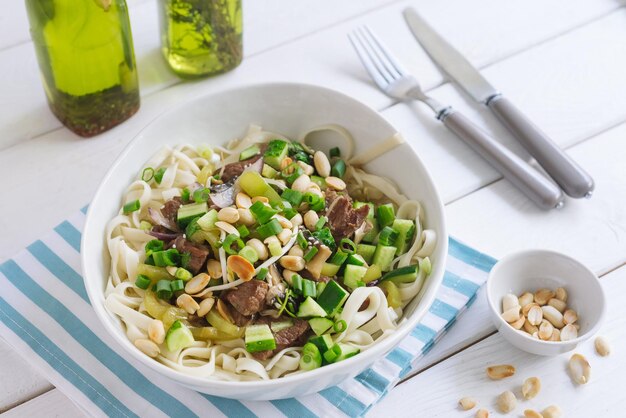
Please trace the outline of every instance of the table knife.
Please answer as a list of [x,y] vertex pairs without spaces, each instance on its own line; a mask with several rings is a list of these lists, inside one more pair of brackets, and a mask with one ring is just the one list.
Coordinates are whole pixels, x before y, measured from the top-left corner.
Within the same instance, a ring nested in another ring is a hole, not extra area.
[[486,105],[564,191],[568,195],[575,198],[591,197],[594,187],[594,180],[580,166],[506,98],[486,80],[472,64],[441,36],[412,8],[408,8],[403,11],[405,19],[414,36],[432,59],[447,75],[457,83],[475,100]]

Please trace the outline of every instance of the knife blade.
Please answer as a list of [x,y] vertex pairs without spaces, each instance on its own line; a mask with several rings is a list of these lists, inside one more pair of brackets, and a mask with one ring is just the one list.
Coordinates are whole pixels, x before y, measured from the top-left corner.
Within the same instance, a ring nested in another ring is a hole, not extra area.
[[455,81],[472,97],[477,101],[486,105],[509,131],[514,134],[516,138],[563,190],[568,195],[575,198],[590,198],[595,186],[592,177],[584,170],[555,143],[506,98],[486,80],[473,65],[440,35],[412,8],[406,8],[403,13],[406,21],[414,36],[431,58],[449,77]]
[[404,16],[407,23],[413,34],[424,49],[431,58],[450,78],[455,80],[465,91],[477,101],[484,103],[490,98],[500,93],[473,67],[473,65],[439,34],[412,8],[407,8],[404,12]]

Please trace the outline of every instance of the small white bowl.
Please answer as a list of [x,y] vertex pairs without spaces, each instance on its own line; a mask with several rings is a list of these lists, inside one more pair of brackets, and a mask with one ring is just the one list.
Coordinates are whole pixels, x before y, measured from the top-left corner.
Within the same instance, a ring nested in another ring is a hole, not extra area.
[[[550,250],[528,250],[508,255],[500,260],[491,270],[487,283],[487,296],[493,323],[501,334],[509,343],[522,350],[533,354],[549,356],[556,355],[573,350],[579,343],[588,339],[596,333],[603,321],[606,310],[606,298],[602,287],[596,275],[584,265],[568,256]],[[579,317],[578,324],[580,325],[579,336],[575,339],[563,342],[545,341],[535,339],[525,332],[516,330],[501,318],[503,296],[510,293],[518,296],[525,292],[534,293],[537,289],[544,288],[555,289],[562,286],[568,291],[567,307],[576,311]]]

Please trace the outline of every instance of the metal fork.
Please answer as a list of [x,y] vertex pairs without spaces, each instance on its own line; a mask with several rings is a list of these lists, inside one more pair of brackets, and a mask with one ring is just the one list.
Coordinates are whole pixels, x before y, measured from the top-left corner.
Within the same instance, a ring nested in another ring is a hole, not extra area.
[[424,93],[416,79],[410,75],[370,29],[366,26],[357,29],[347,35],[368,73],[381,90],[391,97],[402,100],[417,100],[423,102],[435,112],[436,118],[440,121],[540,207],[546,209],[559,208],[563,206],[564,195],[558,186],[550,181],[519,157],[483,131],[460,113],[449,106],[444,105]]

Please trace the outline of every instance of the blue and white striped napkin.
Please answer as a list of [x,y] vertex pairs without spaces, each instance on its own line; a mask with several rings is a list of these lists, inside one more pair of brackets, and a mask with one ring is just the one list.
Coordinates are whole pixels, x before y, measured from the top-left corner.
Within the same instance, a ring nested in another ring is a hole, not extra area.
[[0,288],[0,335],[32,364],[38,367],[45,377],[91,416],[172,416],[181,417],[226,415],[238,417],[283,416],[303,418],[319,416],[362,416],[396,384],[435,343],[473,301],[495,260],[451,239],[447,269],[442,286],[435,301],[421,323],[389,354],[356,377],[316,394],[291,399],[271,401],[238,401],[202,394],[169,381],[124,355],[121,347],[105,333],[91,307],[80,274],[80,241],[85,215],[85,209],[55,228],[53,233],[33,243],[16,256],[0,265],[0,277],[5,279]]

